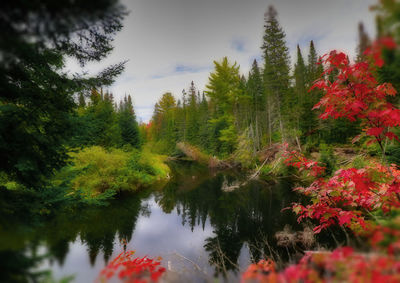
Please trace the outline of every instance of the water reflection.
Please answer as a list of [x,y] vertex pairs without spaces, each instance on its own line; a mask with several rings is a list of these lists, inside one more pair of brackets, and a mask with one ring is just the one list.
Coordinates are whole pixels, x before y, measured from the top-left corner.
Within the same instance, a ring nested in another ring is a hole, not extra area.
[[[266,250],[266,241],[277,250],[281,249],[276,244],[275,233],[283,229],[289,223],[292,227],[300,229],[290,211],[281,211],[299,198],[292,191],[293,184],[286,180],[274,185],[268,185],[258,182],[253,182],[235,191],[227,193],[221,190],[222,184],[227,178],[229,182],[234,182],[240,177],[233,172],[219,174],[211,178],[210,173],[205,171],[201,176],[195,176],[196,184],[191,183],[186,186],[181,186],[192,172],[190,167],[180,167],[175,174],[176,178],[160,193],[156,195],[156,200],[165,213],[170,213],[174,207],[181,218],[182,225],[188,225],[192,230],[197,226],[204,228],[208,218],[213,229],[213,236],[205,238],[204,249],[209,255],[209,264],[215,267],[215,274],[239,270],[238,260],[243,246],[246,243],[250,251],[250,259],[257,260],[271,252]],[[281,258],[287,257],[287,250],[283,248]]]
[[[211,172],[206,168],[193,167],[190,163],[173,166],[175,178],[162,189],[154,192],[143,191],[133,196],[125,196],[106,207],[78,210],[72,209],[60,211],[51,219],[36,221],[28,221],[16,216],[0,215],[0,258],[11,258],[8,265],[0,264],[0,274],[23,274],[35,267],[38,263],[24,264],[18,257],[37,254],[41,249],[45,249],[46,257],[40,265],[42,269],[51,268],[57,277],[76,273],[76,282],[90,282],[96,278],[97,274],[106,262],[126,248],[136,250],[138,256],[164,257],[163,264],[182,274],[181,264],[189,271],[196,269],[197,275],[188,271],[187,277],[203,280],[204,274],[220,276],[227,276],[231,280],[237,279],[237,275],[250,261],[254,261],[273,253],[284,262],[288,260],[297,250],[278,246],[275,234],[289,224],[296,231],[304,228],[296,223],[293,213],[281,210],[299,199],[292,191],[293,183],[283,179],[278,184],[269,185],[258,182],[253,182],[233,192],[224,192],[220,189],[224,181],[235,182],[242,176],[231,172],[219,173]],[[193,267],[194,262],[198,267]]]

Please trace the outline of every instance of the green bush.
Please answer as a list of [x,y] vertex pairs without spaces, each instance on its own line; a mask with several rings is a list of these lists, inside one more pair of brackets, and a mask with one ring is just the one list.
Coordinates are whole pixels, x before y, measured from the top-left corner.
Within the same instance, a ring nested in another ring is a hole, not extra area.
[[332,146],[329,146],[325,144],[320,144],[320,155],[319,162],[323,164],[326,168],[325,173],[326,171],[326,175],[331,175],[335,170],[337,165],[337,161],[335,155],[334,155]]
[[147,151],[140,151],[132,148],[116,149],[105,149],[99,146],[93,146],[83,149],[82,151],[70,153],[71,161],[71,165],[64,168],[57,174],[53,182],[55,184],[67,178],[72,176],[71,185],[73,193],[81,195],[84,200],[88,202],[100,200],[114,196],[117,192],[126,191],[135,191],[142,187],[151,185],[159,181],[169,178],[169,167],[164,163],[165,157],[151,153]]
[[361,169],[367,166],[367,163],[364,156],[360,155],[357,155],[353,160],[351,164],[351,167],[358,169]]

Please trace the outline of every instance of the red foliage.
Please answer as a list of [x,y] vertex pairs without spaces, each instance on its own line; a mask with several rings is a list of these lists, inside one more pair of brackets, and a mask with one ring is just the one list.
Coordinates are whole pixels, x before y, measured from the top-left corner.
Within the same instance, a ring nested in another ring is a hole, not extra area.
[[[380,142],[385,136],[391,139],[398,138],[389,128],[400,125],[400,110],[395,107],[390,103],[386,101],[386,96],[394,96],[397,92],[390,83],[379,84],[374,75],[374,69],[383,65],[383,60],[381,57],[381,52],[383,48],[392,49],[397,46],[391,38],[382,38],[374,43],[365,53],[369,59],[369,62],[350,63],[347,56],[344,53],[333,51],[321,58],[321,62],[329,66],[320,79],[315,82],[311,90],[316,88],[322,90],[324,94],[323,98],[315,105],[313,109],[323,108],[323,112],[320,116],[321,119],[345,117],[351,121],[361,120],[363,125],[365,134],[374,137],[376,141]],[[335,79],[333,82],[326,78],[331,75],[335,75]]]
[[[300,187],[294,190],[311,197],[312,204],[304,206],[300,204],[294,204],[292,208],[295,213],[298,214],[298,221],[307,218],[318,220],[319,225],[314,228],[314,232],[318,233],[323,229],[336,224],[347,227],[355,231],[372,229],[371,224],[368,224],[365,219],[365,213],[380,210],[384,212],[389,212],[394,208],[400,208],[400,202],[399,198],[400,190],[400,169],[395,165],[388,167],[375,163],[374,165],[361,169],[352,168],[338,170],[333,177],[327,180],[320,178],[316,180],[308,187],[304,188]],[[316,176],[314,172],[320,172],[322,169],[315,169],[316,163],[308,160],[297,152],[291,152],[287,153],[289,157],[285,160],[286,164],[309,170],[311,175]],[[301,160],[294,163],[293,160]]]
[[102,282],[106,282],[113,277],[117,275],[120,280],[126,283],[138,283],[157,282],[161,276],[165,271],[165,267],[159,266],[162,264],[158,261],[162,258],[158,258],[157,260],[149,258],[147,256],[140,258],[133,258],[135,251],[127,251],[120,254],[114,259],[100,272],[100,276],[98,281]]
[[[275,268],[275,264],[272,260],[268,259],[269,260],[261,260],[257,263],[255,264],[251,264],[247,269],[242,275],[242,282],[245,281],[250,280],[254,280],[258,282],[262,282],[265,277],[271,274],[275,274],[276,272]],[[270,278],[268,279],[271,279],[271,275]]]
[[318,162],[308,159],[303,155],[300,153],[296,151],[287,151],[288,145],[286,142],[283,146],[284,151],[283,156],[285,159],[284,161],[286,165],[295,167],[301,171],[305,170],[309,170],[311,176],[317,177],[324,173],[326,168],[318,165]]
[[[330,252],[307,253],[298,264],[290,266],[281,272],[276,272],[273,263],[268,263],[265,273],[265,261],[251,265],[241,278],[244,283],[250,280],[261,282],[376,282],[380,283],[400,282],[400,262],[395,256],[400,250],[400,215],[384,225],[369,218],[372,214],[381,213],[388,214],[397,212],[400,205],[400,170],[396,165],[384,166],[378,163],[361,169],[352,168],[339,170],[329,179],[320,178],[325,169],[296,151],[285,151],[285,163],[301,170],[308,170],[310,175],[317,178],[308,188],[296,188],[295,190],[311,197],[311,204],[304,206],[300,204],[293,204],[292,209],[298,216],[298,222],[307,217],[318,221],[318,225],[314,230],[315,234],[332,225],[341,225],[370,238],[371,245],[378,251],[383,247],[387,254],[370,253],[366,255],[357,254],[349,247],[340,248]],[[323,57],[322,62],[329,66],[327,70],[311,89],[318,88],[325,94],[313,109],[322,108],[323,112],[319,117],[323,119],[344,117],[352,121],[361,120],[365,135],[374,137],[380,145],[383,138],[400,139],[389,128],[400,125],[400,111],[387,101],[385,97],[396,95],[396,90],[389,83],[379,84],[374,76],[374,70],[384,64],[381,54],[383,48],[393,49],[397,46],[391,38],[381,38],[365,51],[369,61],[351,64],[345,54],[334,51]],[[335,75],[334,82],[325,78],[330,75]]]
[[[382,66],[381,52],[383,48],[393,49],[397,46],[391,38],[382,38],[374,43],[366,52],[369,62],[362,62],[351,64],[345,54],[333,51],[321,61],[330,66],[320,79],[316,81],[311,89],[317,88],[323,90],[324,96],[313,108],[323,108],[321,119],[345,117],[352,121],[360,119],[364,127],[365,134],[374,137],[381,146],[381,141],[384,137],[399,139],[389,128],[400,125],[400,110],[386,101],[386,97],[396,95],[396,90],[389,83],[379,84],[375,78],[373,72],[376,67]],[[371,226],[366,224],[364,213],[380,210],[386,213],[400,206],[400,172],[396,166],[386,167],[376,163],[374,166],[358,169],[353,168],[337,171],[331,179],[327,180],[319,178],[306,188],[297,188],[296,190],[312,197],[312,204],[305,206],[298,204],[293,204],[293,209],[299,216],[299,221],[306,217],[320,221],[319,225],[313,230],[317,233],[335,223],[355,230],[366,229]],[[324,169],[297,152],[288,152],[285,162],[289,165],[302,169],[310,170],[310,175],[317,177]],[[326,76],[335,73],[337,74],[333,82],[325,78]]]
[[[332,252],[309,252],[302,258],[298,264],[292,265],[280,272],[276,272],[275,269],[269,269],[265,272],[265,261],[261,261],[257,264],[250,265],[247,270],[242,276],[242,283],[249,282],[285,283],[292,282],[364,282],[385,283],[400,282],[400,261],[396,260],[393,256],[388,256],[375,254],[371,255],[364,255],[356,253],[349,247],[343,247],[337,249]],[[268,265],[274,266],[273,262]]]

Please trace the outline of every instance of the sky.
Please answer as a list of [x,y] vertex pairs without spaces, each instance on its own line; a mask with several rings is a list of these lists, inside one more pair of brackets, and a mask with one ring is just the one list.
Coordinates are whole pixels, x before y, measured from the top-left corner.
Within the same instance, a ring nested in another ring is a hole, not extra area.
[[[264,20],[264,14],[270,4],[274,5],[278,13],[278,19],[286,34],[286,39],[290,52],[292,63],[296,58],[296,44],[300,45],[304,57],[307,57],[310,39],[314,41],[319,56],[333,49],[344,51],[354,59],[358,36],[357,31],[358,22],[362,21],[371,38],[375,35],[375,16],[368,8],[378,0],[121,0],[130,12],[124,21],[124,29],[115,37],[114,44],[115,48],[108,58],[100,62],[87,65],[84,69],[90,73],[96,73],[110,64],[128,60],[124,73],[117,78],[114,84],[107,88],[112,92],[117,101],[127,94],[131,94],[139,121],[148,122],[151,117],[154,105],[164,92],[170,91],[179,99],[183,89],[187,89],[192,80],[200,91],[205,90],[209,75],[213,68],[213,60],[220,60],[226,55],[231,62],[237,62],[240,66],[241,73],[247,75],[253,61],[256,58],[262,66],[261,50]],[[81,70],[76,62],[68,60],[66,68],[72,72]]]

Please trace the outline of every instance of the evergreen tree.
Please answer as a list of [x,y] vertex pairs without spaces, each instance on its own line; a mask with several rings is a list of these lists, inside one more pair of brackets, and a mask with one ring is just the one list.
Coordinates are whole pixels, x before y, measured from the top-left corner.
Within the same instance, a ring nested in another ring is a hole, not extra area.
[[256,60],[254,60],[251,69],[249,73],[247,85],[247,90],[251,98],[251,106],[249,110],[251,117],[250,125],[251,123],[252,133],[254,137],[254,143],[257,149],[261,147],[262,138],[265,133],[266,135],[266,106],[267,102],[261,73]]
[[231,153],[235,148],[237,140],[237,134],[235,124],[234,110],[239,97],[240,87],[239,89],[240,82],[239,67],[235,62],[232,66],[226,57],[224,57],[221,62],[214,61],[215,71],[210,74],[208,83],[206,86],[207,89],[206,94],[210,99],[213,113],[211,115],[212,119],[210,121],[212,129],[212,148],[214,153],[225,154]]
[[[292,114],[295,125],[294,125],[296,129],[300,129],[300,120],[304,121],[304,117],[302,114],[306,113],[304,111],[307,106],[305,102],[307,94],[307,88],[306,84],[307,76],[307,71],[305,63],[299,45],[297,45],[297,61],[294,68],[295,94],[294,99],[292,99],[292,107],[293,111]],[[310,112],[310,109],[306,110]]]
[[320,121],[318,118],[318,112],[312,109],[314,105],[318,102],[321,96],[320,92],[316,90],[310,91],[310,88],[315,80],[317,80],[322,75],[323,71],[323,66],[320,64],[318,64],[318,56],[312,39],[310,42],[308,60],[306,70],[306,75],[305,86],[303,90],[304,92],[301,103],[300,120],[300,129],[302,133],[303,137],[303,141],[313,141],[316,137],[315,135],[319,126]]
[[158,140],[162,140],[166,141],[169,150],[175,149],[175,144],[177,140],[176,109],[176,101],[172,93],[168,92],[164,93],[160,100],[156,103],[154,113],[152,118],[153,128],[153,136]]
[[140,146],[140,139],[139,128],[133,106],[131,96],[129,95],[124,97],[124,103],[119,111],[119,124],[121,136],[123,144],[129,144],[137,148]]
[[318,64],[319,61],[317,53],[314,44],[313,40],[311,40],[310,43],[308,59],[307,70],[307,88],[310,88],[315,80],[317,80],[321,76],[323,72],[323,68],[322,64]]
[[199,107],[199,144],[202,148],[207,149],[209,149],[210,144],[209,139],[209,118],[210,120],[209,112],[209,108],[208,103],[205,96],[205,93],[203,92],[201,97],[201,101]]
[[282,117],[285,110],[290,112],[290,109],[286,109],[284,104],[285,98],[288,94],[289,88],[289,83],[290,61],[289,52],[285,40],[285,34],[278,22],[277,17],[277,13],[274,7],[271,5],[265,15],[265,29],[262,46],[264,62],[264,83],[267,100],[268,124],[270,141],[271,143],[272,132],[274,129],[275,121],[278,122],[280,133],[283,139],[284,131],[284,122]]
[[56,4],[50,0],[34,0],[30,1],[3,1],[0,14],[0,26],[2,34],[0,41],[0,157],[1,161],[0,170],[8,175],[13,179],[30,187],[40,187],[55,170],[65,165],[67,149],[63,146],[71,135],[71,116],[75,106],[74,95],[94,85],[110,84],[123,68],[123,63],[105,69],[99,76],[91,78],[80,76],[71,76],[63,71],[65,56],[77,59],[82,66],[89,61],[100,61],[111,52],[113,36],[122,28],[122,21],[125,14],[124,8],[115,0],[93,1],[61,1]]
[[189,142],[193,144],[197,144],[198,140],[198,132],[199,128],[198,119],[198,98],[196,88],[193,81],[192,80],[188,93],[188,104],[186,110],[186,119],[187,135],[187,139]]

